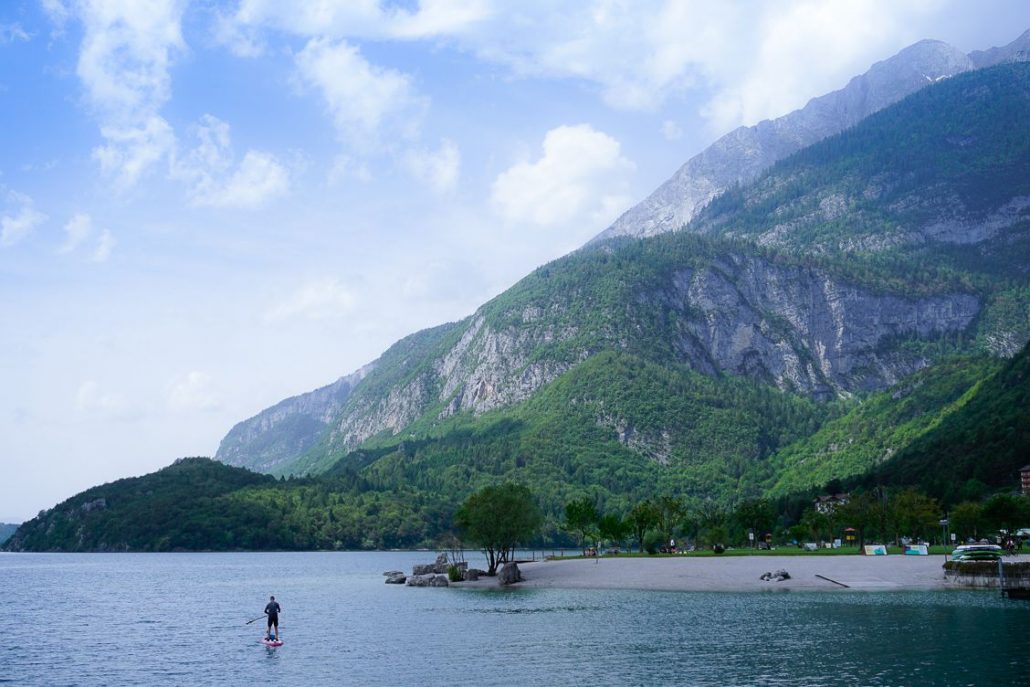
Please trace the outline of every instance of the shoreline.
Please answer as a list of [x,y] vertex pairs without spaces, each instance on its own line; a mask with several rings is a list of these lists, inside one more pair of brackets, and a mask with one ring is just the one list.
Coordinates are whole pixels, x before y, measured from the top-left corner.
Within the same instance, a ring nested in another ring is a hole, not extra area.
[[[943,565],[945,556],[895,556],[749,556],[719,557],[617,558],[550,560],[518,564],[524,581],[511,586],[528,589],[609,589],[655,591],[745,592],[806,591],[868,591],[969,589],[945,580]],[[476,582],[455,583],[454,587],[472,589],[497,588],[497,578],[482,578]],[[764,581],[759,578],[766,572],[773,573],[786,569],[791,578],[780,581]],[[1005,558],[1007,562],[1030,561],[1030,554]]]

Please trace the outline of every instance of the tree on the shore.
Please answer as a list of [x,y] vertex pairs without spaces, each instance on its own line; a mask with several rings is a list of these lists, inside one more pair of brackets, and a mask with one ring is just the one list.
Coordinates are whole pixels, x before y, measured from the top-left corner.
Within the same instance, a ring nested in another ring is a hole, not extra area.
[[645,547],[644,540],[646,533],[654,527],[658,520],[657,509],[652,501],[646,500],[633,507],[627,517],[627,521],[637,541],[640,552],[643,552]]
[[629,524],[621,517],[613,513],[603,515],[598,522],[598,532],[601,539],[607,541],[618,543],[624,539],[629,531]]
[[567,530],[576,534],[578,544],[581,549],[588,534],[594,531],[600,519],[594,501],[590,498],[585,496],[566,503],[565,508],[565,519],[564,526]]
[[749,499],[741,502],[736,508],[733,517],[739,527],[744,531],[746,536],[747,532],[753,532],[754,536],[750,541],[752,546],[756,546],[763,533],[770,531],[776,519],[776,515],[770,502],[764,499]]
[[895,526],[896,540],[902,535],[918,538],[924,538],[937,527],[941,514],[940,507],[937,500],[913,489],[909,489],[894,495],[891,501],[891,509]]
[[1022,525],[1025,521],[1030,520],[1030,499],[1024,497],[1007,494],[996,494],[983,503],[983,515],[988,527],[997,530],[1005,530],[1010,533]]
[[978,539],[981,533],[985,531],[983,505],[977,502],[965,501],[956,505],[949,514],[950,528],[952,532],[956,534],[960,541],[964,541],[970,537]]
[[464,533],[467,539],[483,548],[488,562],[487,575],[495,575],[498,563],[520,543],[526,542],[536,534],[543,521],[543,517],[528,488],[523,485],[507,482],[499,485],[488,486],[469,496],[455,514],[455,523]]
[[686,514],[686,508],[680,500],[670,496],[661,496],[655,504],[656,508],[657,520],[656,525],[664,540],[671,539],[673,526],[682,520]]

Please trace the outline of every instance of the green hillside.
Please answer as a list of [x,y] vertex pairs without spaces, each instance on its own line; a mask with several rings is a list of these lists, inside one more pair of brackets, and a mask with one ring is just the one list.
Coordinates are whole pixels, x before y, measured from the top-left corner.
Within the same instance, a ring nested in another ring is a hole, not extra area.
[[947,414],[929,431],[917,437],[899,450],[893,459],[878,466],[859,481],[868,484],[878,483],[917,487],[947,503],[953,503],[973,497],[978,489],[1006,487],[1013,490],[1019,483],[1019,469],[1030,463],[1030,344],[1020,354],[1008,361],[994,374],[976,385],[955,411]]
[[687,369],[662,367],[628,353],[602,352],[577,366],[520,406],[477,417],[463,415],[423,433],[414,425],[410,439],[374,442],[340,460],[327,475],[356,470],[375,487],[386,490],[407,486],[432,494],[453,494],[460,498],[478,487],[504,478],[528,483],[548,511],[557,513],[568,498],[588,492],[620,509],[656,491],[699,499],[716,495],[724,502],[758,494],[744,492],[739,480],[751,465],[764,460],[778,448],[813,432],[835,408],[739,379],[714,379]]
[[914,441],[937,428],[946,417],[962,409],[968,401],[976,396],[985,379],[1002,367],[1003,362],[993,358],[952,357],[918,373],[886,391],[874,394],[858,403],[844,416],[830,420],[815,433],[778,451],[764,467],[766,473],[774,476],[766,486],[768,496],[779,496],[816,489],[830,481],[861,475],[883,464]]
[[0,547],[14,534],[18,527],[18,524],[4,523],[0,523]]

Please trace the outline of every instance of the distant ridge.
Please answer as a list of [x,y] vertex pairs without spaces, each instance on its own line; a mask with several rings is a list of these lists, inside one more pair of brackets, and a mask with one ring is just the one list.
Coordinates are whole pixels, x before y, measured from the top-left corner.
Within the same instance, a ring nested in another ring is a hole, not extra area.
[[1030,30],[1008,45],[966,54],[945,42],[923,39],[888,59],[876,63],[865,73],[852,79],[844,88],[813,99],[803,108],[773,120],[765,120],[755,125],[735,129],[689,160],[667,181],[588,243],[594,243],[621,236],[644,237],[677,230],[690,221],[712,198],[733,185],[752,180],[774,163],[812,144],[852,126],[872,114],[937,80],[970,70],[1001,63],[1030,60]]

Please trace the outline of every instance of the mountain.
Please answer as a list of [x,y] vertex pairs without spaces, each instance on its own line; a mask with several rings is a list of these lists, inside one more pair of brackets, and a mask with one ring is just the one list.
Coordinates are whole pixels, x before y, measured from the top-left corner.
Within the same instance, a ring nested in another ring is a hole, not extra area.
[[304,394],[289,398],[234,426],[220,444],[217,454],[218,460],[229,465],[246,466],[261,472],[271,472],[281,463],[291,457],[302,454],[312,447],[316,439],[329,425],[341,409],[355,386],[375,367],[369,365],[326,386]]
[[620,236],[642,237],[680,229],[717,195],[732,186],[750,181],[773,164],[807,146],[847,129],[873,113],[938,80],[971,70],[1005,62],[1029,60],[1030,30],[1006,47],[965,54],[946,43],[930,40],[921,41],[903,50],[893,57],[873,65],[866,73],[854,78],[842,89],[813,99],[803,108],[779,118],[735,129],[689,160],[668,180],[643,201],[626,212],[591,242],[596,242]]
[[1019,486],[1020,469],[1029,462],[1030,452],[1030,345],[996,372],[976,385],[956,410],[943,416],[932,428],[899,449],[896,455],[854,481],[869,484],[881,484],[917,487],[949,503],[980,496],[976,491],[1004,485],[1011,491]]
[[0,523],[0,547],[12,536],[19,526],[18,524]]
[[[5,546],[8,550],[53,551],[106,551],[183,550],[275,547],[279,543],[273,527],[266,527],[266,523],[276,521],[275,514],[260,504],[239,503],[231,495],[242,488],[276,482],[273,478],[199,458],[179,459],[162,471],[141,477],[123,479],[86,490],[21,525]],[[254,534],[254,523],[260,523],[260,529]]]
[[[693,219],[688,231],[599,243],[540,268],[464,320],[414,334],[390,348],[354,386],[331,421],[314,423],[293,455],[278,454],[275,474],[320,473],[357,448],[383,449],[476,426],[499,413],[529,413],[542,392],[588,363],[596,365],[602,353],[616,353],[676,376],[683,370],[727,384],[735,377],[802,402],[853,398],[887,388],[949,353],[977,351],[1013,356],[1030,337],[1030,267],[1024,257],[1030,253],[1030,65],[1009,64],[945,79],[778,163],[746,185],[731,186]],[[607,387],[565,401],[591,409],[579,419],[605,431],[568,450],[590,455],[601,441],[630,436],[622,445],[639,459],[667,455],[672,466],[695,464],[712,445],[707,434],[700,443],[678,430],[671,390],[646,402],[659,409],[648,415],[635,406],[608,411],[622,388],[632,388],[632,364],[622,374],[607,377]],[[753,397],[708,393],[711,408],[728,407],[744,417],[753,411]],[[262,453],[237,442],[236,461],[255,467],[267,461]],[[761,462],[793,438],[781,436],[747,458]],[[272,431],[256,445],[289,446]],[[813,410],[791,432],[820,414]],[[532,427],[537,419],[521,416],[522,426]],[[636,431],[646,414],[649,431]]]

